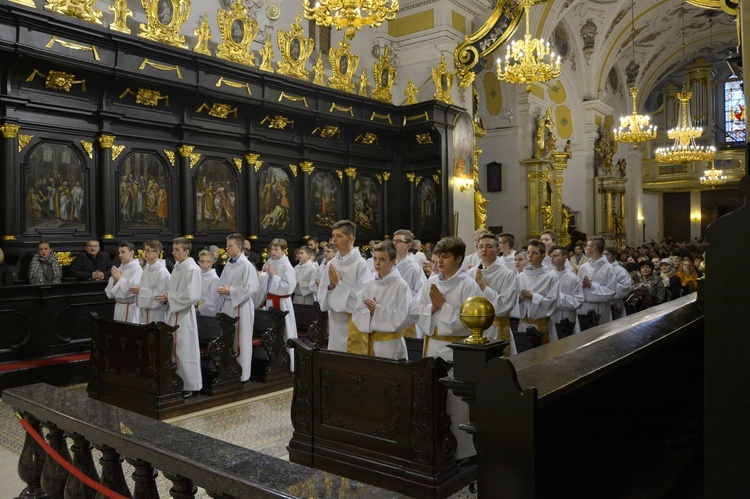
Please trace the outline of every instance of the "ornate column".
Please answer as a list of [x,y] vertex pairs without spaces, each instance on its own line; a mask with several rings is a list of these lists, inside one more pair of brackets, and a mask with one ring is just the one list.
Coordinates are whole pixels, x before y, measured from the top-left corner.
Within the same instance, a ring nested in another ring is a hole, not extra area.
[[2,189],[4,201],[2,205],[2,239],[5,241],[12,241],[16,240],[15,232],[20,232],[17,227],[16,220],[20,215],[20,210],[14,208],[18,205],[15,202],[17,194],[17,187],[19,183],[15,173],[18,172],[17,161],[18,133],[20,129],[20,125],[5,123],[0,127],[3,136],[2,177],[2,181],[3,185]]
[[625,196],[627,179],[608,176],[603,177],[597,177],[598,186],[598,193],[601,200],[602,225],[598,227],[597,233],[618,246],[624,246],[627,238],[626,225],[626,207]]
[[180,226],[178,232],[182,233],[185,238],[194,239],[195,228],[194,205],[193,179],[191,170],[200,159],[201,155],[197,153],[192,153],[195,146],[189,145],[183,145],[178,147],[178,151],[180,155],[179,167],[180,189],[179,201],[180,207]]
[[248,195],[248,213],[249,219],[248,228],[251,235],[256,236],[260,228],[259,204],[249,200],[256,199],[257,193],[258,173],[264,162],[258,159],[260,155],[255,153],[249,153],[244,156],[248,166],[246,187]]
[[550,191],[548,187],[551,180],[550,169],[552,161],[548,159],[537,158],[522,161],[526,166],[528,170],[528,238],[539,238],[541,233],[544,229],[553,227],[552,198],[548,195]]
[[415,211],[417,211],[412,208],[417,205],[415,204],[416,196],[416,188],[415,184],[416,174],[412,173],[407,173],[406,176],[409,182],[409,202],[408,206],[411,207],[409,215],[409,223],[411,228],[416,227],[416,218]]
[[357,175],[356,168],[352,167],[348,167],[344,169],[346,177],[345,188],[346,195],[347,217],[351,220],[354,214],[354,202],[353,198],[354,188],[354,181]]
[[555,151],[551,153],[552,161],[551,165],[553,181],[552,198],[552,208],[553,230],[557,233],[559,245],[567,246],[570,242],[570,237],[568,233],[568,228],[569,216],[563,208],[563,194],[564,172],[567,167],[568,153],[561,151]]
[[383,228],[384,236],[387,236],[391,234],[390,226],[389,221],[389,202],[388,189],[390,174],[390,172],[383,172],[382,176],[383,182]]
[[[104,199],[112,197],[111,199],[117,199],[117,189],[115,183],[115,175],[112,170],[113,166],[114,142],[116,136],[112,135],[104,134],[99,137],[100,153],[97,158],[97,165],[99,182],[99,195]],[[93,200],[89,201],[96,206],[101,205],[101,209],[97,211],[96,219],[97,227],[97,232],[102,234],[102,239],[114,239],[117,215],[116,202],[106,202],[98,203]]]
[[[303,192],[304,206],[311,206],[311,199],[310,195],[312,191],[312,174],[315,168],[312,161],[303,161],[298,164],[303,174]],[[311,235],[312,229],[312,221],[314,214],[311,213],[311,210],[305,210],[305,215],[303,218],[303,232],[305,235],[302,239],[307,239]]]

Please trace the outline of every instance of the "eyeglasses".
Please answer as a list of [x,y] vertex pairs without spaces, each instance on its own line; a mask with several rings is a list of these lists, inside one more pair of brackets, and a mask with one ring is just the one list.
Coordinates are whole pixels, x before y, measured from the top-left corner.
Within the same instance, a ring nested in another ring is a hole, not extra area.
[[144,252],[157,252],[157,250],[148,248],[144,249]]
[[404,240],[398,240],[394,239],[393,242],[396,243],[401,243],[408,244],[408,242]]

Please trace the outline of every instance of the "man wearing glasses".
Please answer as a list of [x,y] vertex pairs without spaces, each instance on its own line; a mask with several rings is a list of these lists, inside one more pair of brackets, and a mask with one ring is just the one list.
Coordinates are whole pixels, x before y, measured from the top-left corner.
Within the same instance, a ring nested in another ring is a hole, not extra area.
[[[402,279],[406,281],[409,287],[411,294],[413,300],[427,279],[422,268],[415,258],[408,253],[414,239],[414,234],[409,230],[405,229],[401,229],[394,232],[393,237],[393,241],[396,251],[396,267],[400,274]],[[410,338],[422,338],[422,333],[414,323],[404,330],[404,336]]]

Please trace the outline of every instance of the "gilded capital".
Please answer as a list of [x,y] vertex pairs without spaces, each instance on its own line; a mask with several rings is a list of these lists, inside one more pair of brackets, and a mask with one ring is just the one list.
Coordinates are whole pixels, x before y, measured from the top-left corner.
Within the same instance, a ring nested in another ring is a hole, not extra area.
[[389,172],[383,172],[382,176],[383,176],[384,181],[388,181],[391,175],[391,173]]
[[113,147],[114,141],[116,137],[117,136],[111,135],[101,135],[98,140],[101,148],[104,149],[109,149]]
[[17,125],[6,123],[0,126],[0,131],[2,132],[3,138],[9,139],[16,138],[20,129],[20,125]]
[[193,151],[195,146],[189,145],[182,145],[177,148],[179,153],[181,157],[185,158],[186,157],[190,157]]
[[348,167],[344,169],[344,171],[348,177],[353,178],[355,178],[357,174],[356,168],[352,167]]
[[300,167],[302,171],[303,172],[309,175],[311,175],[314,169],[313,162],[309,161],[302,161],[304,162],[300,162]]
[[414,183],[416,176],[416,174],[414,173],[407,173],[406,176],[409,181],[409,182]]

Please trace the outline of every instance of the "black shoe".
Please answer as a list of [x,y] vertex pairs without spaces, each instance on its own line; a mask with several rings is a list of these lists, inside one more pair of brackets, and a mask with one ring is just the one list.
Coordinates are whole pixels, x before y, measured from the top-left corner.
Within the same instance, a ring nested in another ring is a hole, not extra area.
[[189,391],[182,391],[182,394],[185,399],[189,398],[195,395],[196,395],[197,392]]

